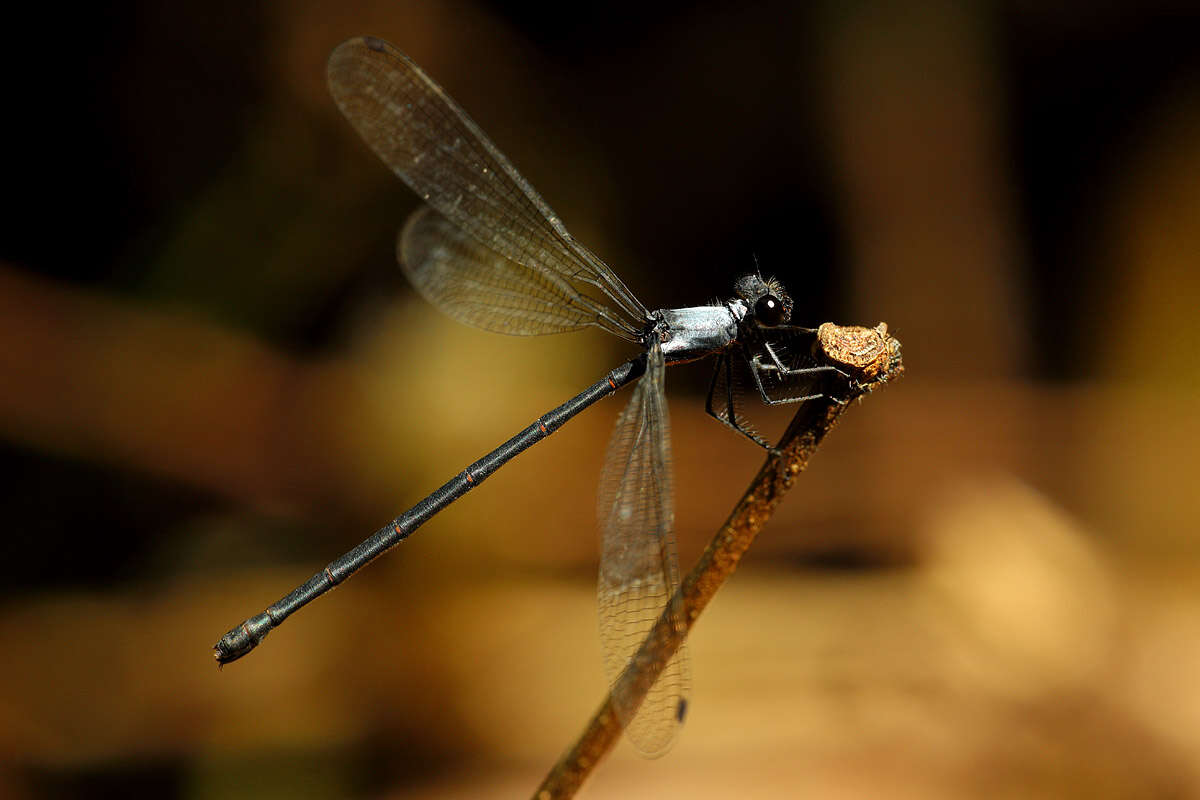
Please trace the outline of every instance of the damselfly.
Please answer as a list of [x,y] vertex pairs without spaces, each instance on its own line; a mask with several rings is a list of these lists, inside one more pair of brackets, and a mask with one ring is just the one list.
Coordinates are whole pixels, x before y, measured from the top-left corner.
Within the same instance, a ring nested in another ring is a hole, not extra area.
[[[330,55],[328,81],[339,108],[379,157],[425,202],[404,225],[398,241],[398,259],[415,289],[454,319],[491,331],[519,335],[559,333],[595,326],[638,346],[642,352],[505,442],[273,605],[230,630],[215,646],[215,657],[222,665],[245,655],[286,618],[396,544],[526,448],[542,440],[583,409],[641,377],[612,434],[598,492],[598,515],[603,539],[598,592],[601,635],[608,677],[613,682],[664,609],[683,631],[682,609],[671,601],[679,582],[675,544],[669,427],[664,388],[664,367],[714,355],[717,361],[706,407],[713,417],[766,449],[771,445],[748,425],[734,400],[743,384],[768,405],[802,402],[821,395],[836,381],[872,378],[899,360],[898,345],[884,329],[844,328],[827,323],[815,329],[791,325],[792,301],[779,283],[756,272],[737,278],[732,298],[708,306],[648,310],[595,254],[572,238],[561,221],[464,111],[408,57],[383,40],[363,36],[343,43]],[[643,755],[659,755],[672,745],[686,711],[689,680],[687,654],[681,646],[642,704],[614,702],[631,741]],[[856,348],[853,373],[841,371],[847,346]]]

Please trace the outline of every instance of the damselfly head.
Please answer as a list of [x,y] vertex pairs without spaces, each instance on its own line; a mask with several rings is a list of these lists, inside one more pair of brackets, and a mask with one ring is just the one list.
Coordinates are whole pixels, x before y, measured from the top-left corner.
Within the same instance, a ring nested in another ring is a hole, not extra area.
[[742,276],[734,284],[735,294],[744,301],[751,310],[751,316],[765,327],[774,327],[790,322],[793,302],[779,281],[774,278],[764,279],[757,272]]

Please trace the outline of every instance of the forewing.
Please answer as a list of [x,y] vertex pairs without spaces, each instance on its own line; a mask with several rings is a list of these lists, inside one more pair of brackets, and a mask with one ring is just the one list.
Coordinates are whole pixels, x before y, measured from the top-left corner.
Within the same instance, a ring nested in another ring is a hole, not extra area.
[[[618,420],[607,453],[598,496],[598,515],[603,536],[598,595],[602,646],[609,683],[613,685],[669,602],[677,631],[684,631],[683,608],[672,600],[680,583],[675,546],[669,427],[664,390],[664,364],[660,348],[656,343],[648,353],[647,369]],[[633,746],[649,758],[664,753],[672,746],[683,719],[690,679],[686,645],[682,643],[638,708],[634,699],[613,695],[614,707]]]
[[342,43],[331,55],[327,70],[329,85],[337,105],[379,157],[428,204],[476,242],[520,266],[593,288],[610,308],[614,323],[623,329],[627,338],[636,338],[649,313],[600,259],[574,240],[552,210],[463,110],[409,58],[390,44],[371,37],[361,37]]
[[547,273],[521,265],[483,246],[429,206],[413,213],[398,238],[397,257],[410,282],[427,300],[455,319],[494,332],[518,335],[534,335],[566,332],[595,324],[618,335],[625,334],[606,317],[605,309],[577,291],[571,283],[555,273]]

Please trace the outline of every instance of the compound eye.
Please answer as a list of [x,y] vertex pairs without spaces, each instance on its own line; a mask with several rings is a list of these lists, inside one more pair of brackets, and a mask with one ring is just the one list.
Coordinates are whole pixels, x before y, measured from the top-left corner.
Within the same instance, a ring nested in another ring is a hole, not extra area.
[[782,302],[779,298],[771,294],[765,294],[756,301],[754,311],[755,317],[763,326],[773,327],[781,324],[785,319],[786,311]]

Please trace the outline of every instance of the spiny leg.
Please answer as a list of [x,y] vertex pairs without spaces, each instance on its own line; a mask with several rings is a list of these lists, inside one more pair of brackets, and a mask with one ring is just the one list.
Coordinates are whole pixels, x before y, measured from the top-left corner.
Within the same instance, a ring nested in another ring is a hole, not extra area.
[[806,374],[812,374],[820,372],[834,371],[843,374],[836,367],[828,366],[820,366],[796,369],[778,368],[772,364],[763,364],[759,355],[754,355],[748,362],[762,401],[768,405],[779,405],[794,404],[826,397],[839,404],[845,404],[843,400],[820,392],[797,397],[773,398],[769,395],[761,377],[765,372],[789,377]]
[[833,365],[823,365],[793,369],[785,366],[775,352],[769,341],[764,339],[760,343],[770,357],[773,363],[769,365],[761,364],[761,357],[757,354],[749,360],[758,362],[759,366],[763,369],[776,372],[785,377],[789,377],[802,374],[807,374],[824,371],[833,371],[844,377],[850,377],[847,373]]
[[[710,385],[705,408],[707,414],[766,450],[771,451],[772,447],[767,441],[754,432],[743,427],[738,421],[734,404],[732,360],[728,355],[722,354],[718,358]],[[726,417],[715,410],[714,402],[718,380],[723,368],[725,372]]]

